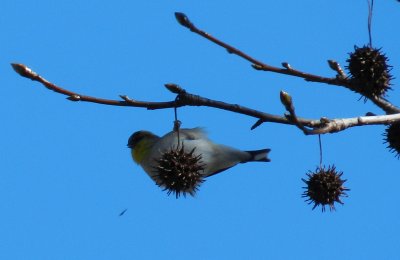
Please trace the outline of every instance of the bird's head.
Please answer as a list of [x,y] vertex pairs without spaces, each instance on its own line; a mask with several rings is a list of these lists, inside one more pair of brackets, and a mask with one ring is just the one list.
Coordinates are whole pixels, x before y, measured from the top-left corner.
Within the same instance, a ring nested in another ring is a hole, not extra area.
[[127,146],[132,149],[131,150],[131,154],[134,161],[139,164],[148,156],[150,152],[152,147],[159,137],[148,131],[140,131],[133,133],[128,140]]

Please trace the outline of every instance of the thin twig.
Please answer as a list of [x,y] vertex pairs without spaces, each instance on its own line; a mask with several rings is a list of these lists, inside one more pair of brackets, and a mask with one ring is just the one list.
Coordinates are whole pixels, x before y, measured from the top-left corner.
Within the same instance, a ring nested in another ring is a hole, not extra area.
[[283,68],[272,66],[264,63],[254,58],[240,50],[222,41],[208,33],[196,27],[189,19],[186,15],[182,13],[176,12],[175,16],[179,23],[189,29],[193,32],[205,38],[222,47],[226,49],[228,53],[237,55],[243,58],[252,63],[253,68],[257,70],[262,70],[267,71],[299,77],[304,79],[308,81],[325,83],[328,84],[350,87],[350,84],[347,80],[335,78],[329,78],[311,74],[307,73],[294,69],[286,62],[282,63]]
[[156,102],[138,101],[131,99],[125,95],[119,96],[124,100],[115,100],[105,99],[84,95],[62,88],[48,81],[38,74],[33,71],[29,68],[23,64],[15,63],[11,64],[13,68],[18,74],[22,76],[38,82],[44,85],[48,89],[61,94],[68,96],[67,99],[71,101],[82,101],[96,103],[105,105],[120,106],[124,106],[143,107],[149,109],[156,109],[169,108],[174,107],[176,101],[164,102]]

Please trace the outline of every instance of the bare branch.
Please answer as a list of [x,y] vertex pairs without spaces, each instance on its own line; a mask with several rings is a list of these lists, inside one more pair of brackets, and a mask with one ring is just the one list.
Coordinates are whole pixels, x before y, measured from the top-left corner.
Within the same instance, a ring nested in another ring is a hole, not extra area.
[[11,64],[13,68],[18,74],[22,76],[41,83],[48,89],[64,95],[68,96],[67,99],[71,101],[80,101],[96,103],[105,105],[122,106],[143,107],[149,109],[153,109],[170,108],[176,106],[175,101],[165,102],[151,102],[137,101],[130,98],[126,96],[120,96],[124,101],[118,100],[113,100],[105,99],[84,95],[79,94],[62,88],[48,81],[39,75],[23,64],[12,63],[14,64]]
[[350,87],[350,85],[348,81],[344,79],[322,77],[320,76],[307,73],[293,69],[286,61],[282,64],[284,68],[275,67],[264,63],[256,59],[236,48],[214,37],[210,34],[206,32],[201,30],[194,25],[185,14],[177,12],[175,16],[179,23],[193,32],[205,38],[222,47],[226,49],[228,53],[234,54],[243,58],[252,63],[252,67],[258,70],[262,70],[267,71],[299,77],[304,79],[308,81],[316,82],[320,82],[328,84]]
[[391,115],[369,116],[351,118],[337,119],[333,119],[321,118],[320,120],[300,118],[296,116],[291,96],[285,92],[281,93],[281,100],[285,107],[289,112],[290,116],[279,116],[270,114],[236,104],[231,104],[224,102],[210,99],[189,93],[184,89],[175,84],[170,83],[165,85],[168,90],[177,95],[175,101],[163,102],[151,102],[134,100],[125,95],[120,96],[122,100],[112,100],[83,95],[62,88],[48,81],[23,64],[12,64],[13,69],[20,75],[43,84],[48,89],[67,96],[67,100],[88,102],[107,105],[137,107],[146,108],[151,110],[158,109],[172,108],[186,106],[203,106],[216,108],[257,118],[258,120],[252,128],[253,129],[265,122],[270,122],[297,126],[307,135],[321,134],[339,132],[351,127],[367,125],[389,124],[395,122],[400,121],[400,113]]
[[[302,78],[307,81],[327,84],[331,85],[342,86],[355,92],[360,93],[359,86],[355,86],[348,78],[337,62],[333,61],[328,61],[329,66],[338,73],[336,77],[329,78],[304,72],[293,68],[287,61],[282,63],[283,68],[272,66],[264,63],[254,58],[240,50],[220,40],[208,33],[196,27],[185,14],[177,12],[175,16],[178,22],[183,26],[187,28],[191,31],[216,44],[226,49],[228,53],[236,55],[252,63],[252,67],[257,70],[267,71],[275,73],[283,74]],[[365,96],[388,114],[400,113],[400,108],[395,106],[385,99],[377,96]]]
[[335,119],[331,120],[322,128],[316,128],[312,130],[309,134],[318,134],[333,133],[342,131],[352,127],[358,126],[371,125],[384,125],[389,124],[400,121],[400,114],[390,114],[392,115],[369,116],[365,116],[353,118]]

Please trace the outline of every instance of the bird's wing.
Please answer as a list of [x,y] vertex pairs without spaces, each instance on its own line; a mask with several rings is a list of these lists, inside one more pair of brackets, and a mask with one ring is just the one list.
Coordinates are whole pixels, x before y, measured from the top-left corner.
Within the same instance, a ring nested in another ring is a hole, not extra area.
[[180,136],[184,139],[189,140],[208,139],[207,134],[204,128],[198,127],[194,128],[188,129],[180,129],[179,132]]
[[[170,147],[176,147],[178,144],[178,135],[176,131],[171,131],[159,139],[157,142],[154,146],[155,152],[158,153],[161,151],[168,150],[172,148]],[[198,127],[196,128],[188,129],[182,128],[184,129],[179,129],[179,138],[181,142],[202,140],[208,140],[207,136],[203,128]],[[194,148],[195,144],[193,144]]]

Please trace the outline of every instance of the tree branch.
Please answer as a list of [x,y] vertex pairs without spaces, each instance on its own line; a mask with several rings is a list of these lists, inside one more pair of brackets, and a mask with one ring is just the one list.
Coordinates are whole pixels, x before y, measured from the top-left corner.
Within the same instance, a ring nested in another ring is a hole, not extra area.
[[400,114],[375,116],[368,116],[352,118],[336,119],[331,120],[326,118],[316,119],[310,119],[300,118],[295,114],[292,99],[289,94],[285,92],[281,93],[281,100],[290,115],[280,116],[270,114],[236,104],[231,104],[224,102],[210,99],[189,93],[187,91],[175,84],[165,84],[166,89],[177,95],[175,101],[163,102],[151,102],[134,100],[125,95],[119,96],[124,100],[116,100],[104,99],[80,94],[60,87],[50,82],[24,65],[15,63],[11,66],[19,75],[40,83],[48,89],[67,96],[67,99],[71,101],[81,101],[107,105],[137,107],[146,108],[150,110],[189,106],[203,106],[216,108],[257,118],[258,120],[252,128],[253,129],[265,122],[270,122],[297,126],[307,135],[331,133],[342,131],[350,127],[376,124],[389,124],[400,120]]
[[99,98],[80,94],[62,88],[48,81],[39,75],[23,64],[13,63],[11,65],[18,74],[22,76],[38,82],[44,85],[48,89],[61,94],[68,96],[67,99],[71,101],[81,101],[101,104],[105,105],[122,106],[142,107],[150,110],[153,109],[158,109],[175,107],[176,104],[175,101],[165,102],[154,102],[138,101],[131,99],[127,96],[123,95],[119,96],[124,100],[112,100]]
[[[304,72],[293,68],[289,63],[285,62],[282,63],[283,68],[272,66],[262,62],[254,58],[240,50],[222,41],[208,33],[196,27],[184,13],[176,12],[175,16],[178,22],[183,26],[187,28],[191,31],[216,44],[226,49],[228,53],[236,55],[252,63],[252,67],[257,70],[267,71],[275,73],[283,74],[302,78],[307,81],[327,84],[332,85],[341,86],[358,93],[360,93],[359,89],[360,87],[353,84],[348,78],[338,63],[332,60],[328,60],[328,64],[330,68],[337,72],[336,76],[331,78],[325,77]],[[395,106],[385,99],[375,96],[365,96],[388,114],[400,113],[400,108]]]
[[196,27],[189,19],[184,13],[176,12],[175,15],[176,18],[181,25],[189,29],[193,32],[222,47],[226,49],[228,53],[237,55],[252,63],[252,67],[257,70],[261,70],[293,76],[299,77],[304,79],[308,81],[325,83],[328,84],[346,86],[350,82],[340,77],[328,78],[303,72],[298,70],[293,69],[287,62],[283,62],[282,65],[284,68],[275,67],[264,63],[254,58],[240,50],[220,40],[208,33]]

